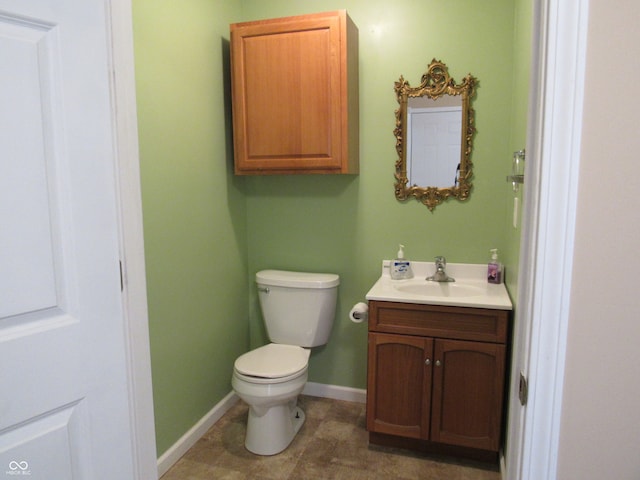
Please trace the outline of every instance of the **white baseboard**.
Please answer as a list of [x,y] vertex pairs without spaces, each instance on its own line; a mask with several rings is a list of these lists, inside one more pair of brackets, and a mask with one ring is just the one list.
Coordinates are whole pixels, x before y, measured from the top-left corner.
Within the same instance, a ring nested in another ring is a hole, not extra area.
[[[163,454],[158,459],[158,477],[160,477],[170,469],[222,416],[233,406],[240,400],[233,391],[231,392],[217,404],[173,445]],[[319,397],[362,403],[366,403],[366,390],[340,386],[308,382],[305,386],[302,394]]]
[[158,477],[160,477],[170,469],[232,406],[234,406],[240,399],[231,391],[189,430],[173,445],[163,454],[157,459],[158,471]]
[[326,398],[356,402],[361,403],[366,403],[366,389],[359,389],[348,387],[317,383],[307,382],[303,390],[302,394]]

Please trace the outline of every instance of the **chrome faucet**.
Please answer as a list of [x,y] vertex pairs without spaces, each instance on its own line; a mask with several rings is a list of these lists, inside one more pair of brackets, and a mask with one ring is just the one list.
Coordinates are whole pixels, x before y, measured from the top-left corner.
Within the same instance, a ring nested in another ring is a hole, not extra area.
[[446,260],[444,256],[436,256],[435,259],[435,264],[436,270],[434,275],[427,277],[425,281],[446,282],[455,282],[454,278],[448,276],[445,271],[446,265]]

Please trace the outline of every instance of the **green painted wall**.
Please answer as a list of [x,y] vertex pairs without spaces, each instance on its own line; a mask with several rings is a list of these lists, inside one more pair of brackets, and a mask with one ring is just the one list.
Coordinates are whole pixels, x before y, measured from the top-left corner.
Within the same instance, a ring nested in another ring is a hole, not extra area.
[[[346,319],[349,309],[363,297],[379,275],[381,259],[393,257],[399,243],[405,244],[409,258],[427,261],[442,253],[451,262],[486,263],[489,248],[496,247],[506,253],[508,268],[517,263],[519,232],[510,227],[512,194],[505,180],[513,150],[524,137],[524,115],[517,92],[522,90],[521,57],[513,58],[523,50],[513,22],[527,22],[520,6],[531,0],[448,0],[305,0],[186,0],[182,1],[134,0],[134,31],[151,346],[158,453],[163,453],[229,392],[233,362],[240,353],[267,342],[253,283],[254,273],[264,267],[334,272],[341,276],[337,317],[329,345],[314,350],[310,362],[310,381],[361,388],[366,385],[366,324],[355,325]],[[360,30],[360,176],[307,176],[233,177],[232,165],[228,44],[228,23],[329,10],[346,8]],[[474,141],[475,187],[468,202],[449,201],[431,213],[416,201],[401,203],[394,198],[394,111],[397,107],[392,84],[402,75],[415,86],[433,57],[444,61],[457,81],[470,72],[480,81],[475,102],[477,134]]]
[[230,391],[230,378],[234,359],[248,348],[247,234],[245,196],[239,188],[240,181],[232,175],[228,41],[228,24],[239,15],[238,3],[225,0],[187,0],[181,1],[135,0],[133,4],[142,187],[152,366],[158,454],[163,453]]
[[[362,388],[366,387],[366,324],[355,325],[346,318],[350,308],[363,297],[379,275],[381,260],[395,255],[398,243],[404,243],[408,257],[415,260],[432,260],[435,255],[445,255],[450,262],[486,263],[490,247],[510,252],[513,238],[505,235],[507,214],[511,199],[505,178],[510,169],[513,110],[514,53],[513,49],[515,4],[513,0],[474,1],[406,0],[280,1],[243,0],[243,20],[248,20],[345,8],[359,28],[360,52],[360,175],[347,177],[332,176],[298,177],[289,176],[248,178],[244,186],[247,201],[249,246],[249,274],[266,267],[336,272],[341,276],[338,313],[329,345],[312,352],[309,381]],[[393,192],[395,152],[393,131],[397,104],[393,89],[394,82],[402,75],[413,85],[417,85],[433,57],[445,61],[457,82],[470,72],[480,81],[474,103],[477,131],[474,141],[474,189],[468,202],[451,201],[437,207],[433,213],[416,201],[401,203],[396,200]],[[251,318],[251,347],[267,342],[253,287],[252,286]]]
[[[514,152],[526,148],[526,142],[531,58],[533,5],[532,0],[515,0],[515,17],[513,39],[513,46],[514,56],[510,140],[510,151]],[[502,258],[508,272],[506,283],[514,304],[517,304],[518,265],[520,249],[521,227],[521,221],[524,204],[524,185],[520,185],[518,193],[514,193],[511,183],[505,183],[505,197],[507,201],[507,209],[505,221],[505,247],[502,253]],[[511,171],[511,160],[508,156],[503,159],[503,167],[508,175]],[[516,221],[516,225],[514,229],[514,197],[518,198],[519,205]]]

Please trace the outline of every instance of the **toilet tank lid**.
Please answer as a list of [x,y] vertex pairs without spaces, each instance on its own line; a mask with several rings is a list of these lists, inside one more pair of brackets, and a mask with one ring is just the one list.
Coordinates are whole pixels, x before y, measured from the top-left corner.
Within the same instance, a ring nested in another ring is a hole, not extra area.
[[297,272],[277,270],[264,270],[256,273],[256,282],[262,285],[279,286],[297,288],[329,288],[338,286],[340,282],[338,274]]

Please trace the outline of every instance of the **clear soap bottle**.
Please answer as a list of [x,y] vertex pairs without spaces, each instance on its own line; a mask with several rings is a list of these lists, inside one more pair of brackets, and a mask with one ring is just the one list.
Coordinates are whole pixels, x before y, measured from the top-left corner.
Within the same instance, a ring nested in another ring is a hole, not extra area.
[[404,245],[399,245],[399,250],[396,259],[391,261],[390,275],[392,279],[399,280],[413,278],[413,273],[410,261],[404,258]]

